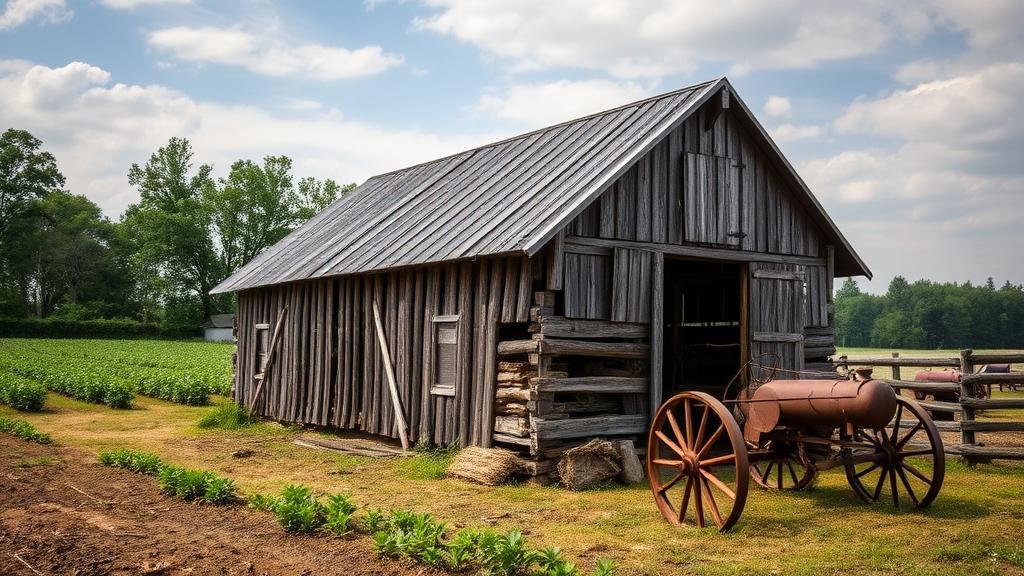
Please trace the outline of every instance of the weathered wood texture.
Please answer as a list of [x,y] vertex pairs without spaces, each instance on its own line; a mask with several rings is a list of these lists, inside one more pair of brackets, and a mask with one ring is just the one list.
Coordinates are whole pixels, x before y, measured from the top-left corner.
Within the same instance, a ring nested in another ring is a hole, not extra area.
[[572,253],[564,253],[564,312],[566,317],[605,320],[611,320],[613,259],[607,256]]
[[650,319],[652,289],[651,284],[653,268],[653,253],[648,251],[623,248],[615,248],[614,255],[611,320],[619,322],[649,323]]
[[[256,413],[275,420],[361,430],[375,434],[398,438],[398,429],[372,310],[374,299],[379,304],[383,332],[393,359],[397,393],[407,422],[410,442],[423,440],[437,444],[480,444],[490,440],[492,423],[485,420],[486,406],[493,406],[496,374],[498,322],[527,322],[533,290],[533,271],[524,258],[499,258],[377,274],[351,276],[247,290],[238,294],[238,365],[235,384],[235,399],[247,406],[255,392],[253,378],[256,367],[255,324],[273,324],[283,306],[290,307],[282,329],[281,351],[267,374],[262,395],[256,405]],[[430,393],[436,372],[433,317],[458,316],[457,377],[454,396]]]
[[822,256],[823,235],[805,206],[798,201],[798,192],[786,184],[779,169],[770,161],[770,153],[757,144],[757,139],[727,113],[719,114],[708,131],[704,129],[712,108],[707,104],[646,154],[573,221],[565,230],[569,235],[680,244],[693,243],[725,246],[766,253]]
[[[774,375],[778,379],[793,379],[798,371],[803,370],[804,358],[803,350],[804,320],[803,267],[783,264],[752,263],[750,267],[748,324],[751,337],[750,352],[752,358],[762,366],[774,365],[781,370]],[[765,372],[755,368],[754,378],[764,378]]]

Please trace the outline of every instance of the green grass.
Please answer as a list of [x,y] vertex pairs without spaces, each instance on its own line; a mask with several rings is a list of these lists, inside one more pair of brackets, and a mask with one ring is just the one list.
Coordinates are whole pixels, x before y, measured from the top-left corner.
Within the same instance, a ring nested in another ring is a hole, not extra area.
[[451,450],[421,450],[412,456],[398,459],[395,464],[395,470],[401,477],[410,480],[437,480],[445,477],[447,469],[456,451]]
[[[484,524],[500,533],[526,527],[530,543],[557,547],[586,573],[593,570],[599,557],[615,559],[622,574],[742,575],[753,574],[815,575],[826,574],[930,576],[972,574],[1024,574],[1021,563],[1024,528],[1024,463],[999,463],[969,467],[950,460],[943,491],[930,509],[923,511],[864,505],[852,493],[841,470],[822,471],[813,490],[779,494],[752,488],[742,517],[732,533],[673,527],[659,517],[647,486],[617,487],[583,493],[521,484],[487,488],[443,477],[449,456],[443,453],[420,453],[404,458],[380,459],[351,457],[295,446],[300,429],[267,422],[236,429],[196,427],[197,422],[221,406],[191,407],[139,396],[134,410],[118,411],[49,393],[44,412],[23,414],[0,405],[0,415],[23,418],[61,443],[94,453],[125,447],[152,452],[188,469],[206,469],[234,479],[240,493],[278,494],[288,483],[308,486],[314,494],[350,494],[361,509],[404,509],[428,513],[454,529]],[[256,455],[245,458],[231,457],[239,448],[252,449]],[[856,355],[888,355],[889,351],[857,350]],[[901,352],[934,355],[935,351]]]
[[250,417],[248,410],[232,401],[228,401],[219,405],[214,409],[205,414],[199,421],[197,425],[200,429],[211,429],[215,428],[227,430],[236,430],[254,425],[259,421]]

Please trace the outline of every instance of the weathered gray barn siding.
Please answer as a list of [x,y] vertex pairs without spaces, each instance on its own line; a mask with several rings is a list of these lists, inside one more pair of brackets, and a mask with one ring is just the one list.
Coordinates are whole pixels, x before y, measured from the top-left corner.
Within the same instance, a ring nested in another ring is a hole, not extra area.
[[[499,322],[527,322],[534,274],[531,261],[520,256],[431,266],[381,274],[358,275],[286,284],[240,291],[238,310],[238,360],[234,397],[245,406],[251,405],[256,388],[256,324],[269,324],[271,334],[281,308],[289,306],[277,361],[273,364],[257,404],[257,413],[276,420],[362,430],[374,434],[399,437],[371,305],[378,301],[411,442],[424,440],[437,444],[490,444]],[[430,390],[434,382],[433,317],[459,314],[458,377],[454,396],[433,395]]]
[[[821,256],[822,233],[805,206],[798,202],[796,190],[789,186],[778,169],[768,161],[767,154],[743,126],[726,113],[718,115],[709,131],[702,129],[713,109],[708,103],[655,146],[566,228],[567,235],[671,244],[711,244],[764,253]],[[733,204],[741,209],[737,212],[727,208]],[[741,233],[744,237],[732,236],[728,233]]]
[[[825,258],[823,234],[805,206],[798,202],[796,191],[785,179],[751,131],[728,113],[719,113],[713,101],[706,104],[646,154],[564,229],[567,238],[595,238],[657,244],[711,246],[748,252],[745,261],[757,262],[757,253],[818,258]],[[568,317],[648,322],[648,313],[614,312],[610,300],[601,294],[649,294],[645,277],[609,273],[616,268],[619,252],[595,250],[587,254],[565,253],[565,312]],[[808,327],[828,327],[826,267],[824,261],[806,260],[806,293],[803,316]],[[618,286],[625,277],[630,286]]]

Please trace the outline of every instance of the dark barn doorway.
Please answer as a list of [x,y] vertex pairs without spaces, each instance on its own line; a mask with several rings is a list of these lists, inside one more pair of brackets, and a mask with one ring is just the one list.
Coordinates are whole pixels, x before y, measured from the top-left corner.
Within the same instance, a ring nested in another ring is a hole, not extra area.
[[721,397],[723,389],[740,368],[744,327],[742,299],[743,264],[666,258],[664,280],[664,328],[663,399],[683,390],[697,390],[707,392],[715,397]]

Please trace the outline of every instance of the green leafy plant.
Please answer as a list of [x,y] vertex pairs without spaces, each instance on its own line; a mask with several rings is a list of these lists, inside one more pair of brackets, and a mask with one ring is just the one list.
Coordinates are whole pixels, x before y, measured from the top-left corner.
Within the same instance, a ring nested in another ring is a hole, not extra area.
[[365,510],[362,519],[362,524],[365,531],[371,534],[373,534],[379,531],[383,525],[385,518],[384,513],[379,509],[374,508]]
[[350,532],[349,525],[351,519],[356,509],[356,505],[352,502],[348,496],[341,494],[337,494],[329,496],[325,509],[325,517],[324,528],[332,533],[336,535],[343,535]]
[[42,409],[46,393],[46,387],[40,383],[6,371],[0,371],[0,404],[5,404],[19,411],[32,412],[37,412]]
[[278,498],[264,494],[256,493],[248,496],[248,507],[255,510],[270,512],[274,512],[276,507],[277,499]]
[[129,449],[116,449],[113,450],[101,452],[99,459],[101,464],[112,467],[127,469],[134,472],[151,475],[157,475],[163,466],[161,459],[156,455],[145,451]]
[[559,548],[547,547],[535,552],[534,557],[539,569],[535,574],[538,576],[579,576],[579,570],[575,565],[564,558]]
[[235,485],[233,480],[218,476],[214,476],[207,479],[207,483],[202,497],[204,501],[213,504],[223,504],[235,498]]
[[446,563],[449,569],[456,571],[462,571],[468,569],[477,558],[478,548],[478,539],[479,529],[471,528],[467,528],[457,533],[453,539],[449,542],[446,548]]
[[158,473],[158,482],[161,490],[167,493],[186,500],[201,500],[215,504],[222,504],[234,499],[235,489],[233,481],[219,476],[212,472],[200,470],[191,470],[178,467],[164,465]]
[[23,420],[5,417],[0,416],[0,432],[8,433],[28,441],[44,444],[50,444],[51,440],[48,434],[39,431],[29,423]]
[[281,526],[288,532],[309,533],[315,531],[322,526],[325,521],[325,506],[313,497],[311,491],[308,487],[300,485],[289,485],[284,487],[274,507],[274,512]]
[[592,576],[614,576],[617,572],[617,567],[614,562],[608,559],[598,559],[596,565],[596,569],[592,572]]
[[497,536],[493,541],[480,542],[480,559],[485,572],[492,576],[517,576],[528,573],[537,556],[535,552],[527,547],[525,538],[519,530],[512,530],[506,534]]
[[396,558],[400,555],[400,549],[395,534],[387,531],[379,531],[373,534],[374,541],[373,549],[377,554],[383,557]]

